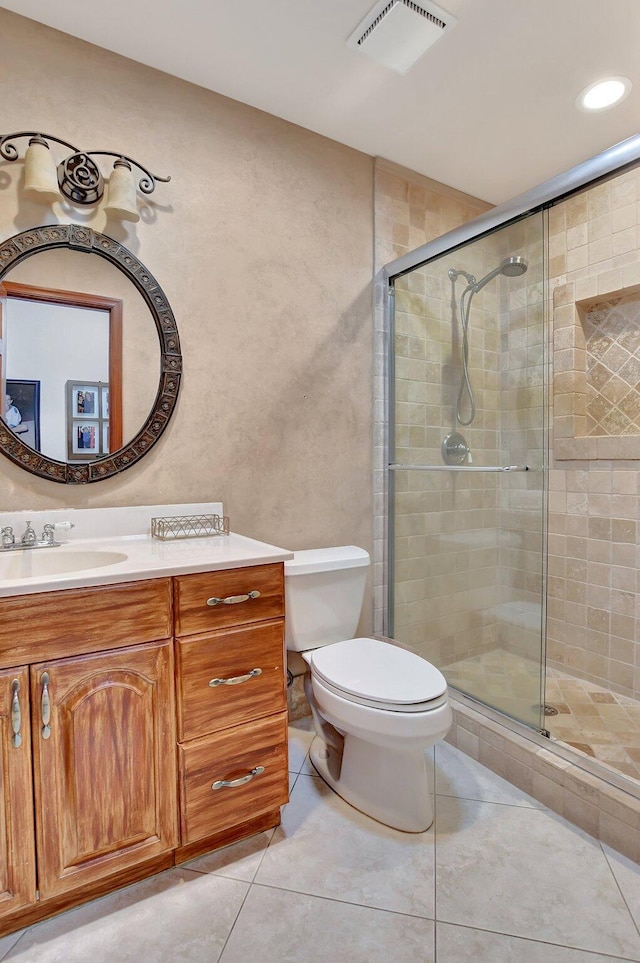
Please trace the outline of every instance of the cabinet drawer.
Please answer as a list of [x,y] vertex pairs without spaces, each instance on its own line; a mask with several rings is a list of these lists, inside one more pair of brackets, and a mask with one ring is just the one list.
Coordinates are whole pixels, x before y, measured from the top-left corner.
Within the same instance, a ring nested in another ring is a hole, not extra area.
[[[174,599],[176,615],[176,636],[187,635],[244,623],[248,623],[281,617],[284,612],[284,584],[283,563],[262,565],[217,572],[181,576],[174,578]],[[235,599],[258,591],[259,596],[241,601],[208,605],[206,600],[217,599]]]
[[[184,742],[201,736],[216,729],[232,726],[282,710],[286,707],[286,690],[284,666],[284,622],[278,620],[222,630],[215,633],[179,639],[177,643],[177,684],[179,719],[179,741]],[[210,685],[215,680],[221,680],[217,685]]]
[[0,667],[95,652],[164,639],[173,635],[171,579],[166,578],[29,595],[0,598]]
[[[287,713],[283,712],[257,722],[230,728],[178,748],[181,774],[181,828],[183,845],[219,832],[277,808],[288,800]],[[211,788],[217,781],[228,781],[236,784],[215,789]],[[247,780],[243,780],[259,767],[265,768]]]

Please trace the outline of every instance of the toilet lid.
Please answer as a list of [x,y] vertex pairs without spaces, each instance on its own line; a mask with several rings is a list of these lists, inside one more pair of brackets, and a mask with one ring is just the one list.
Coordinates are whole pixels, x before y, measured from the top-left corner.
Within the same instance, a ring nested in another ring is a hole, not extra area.
[[407,706],[423,703],[439,698],[447,692],[447,683],[441,672],[427,661],[414,653],[391,644],[369,638],[358,638],[334,643],[312,651],[310,660],[312,669],[319,679],[349,695],[364,699],[373,704]]

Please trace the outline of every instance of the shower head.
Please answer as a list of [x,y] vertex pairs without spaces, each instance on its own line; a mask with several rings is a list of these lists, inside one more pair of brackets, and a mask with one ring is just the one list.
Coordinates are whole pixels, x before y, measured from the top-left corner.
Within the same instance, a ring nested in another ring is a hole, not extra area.
[[510,256],[502,261],[499,266],[473,285],[473,294],[477,293],[490,281],[498,275],[502,274],[508,277],[516,277],[525,273],[528,268],[528,263],[522,256]]
[[502,261],[500,268],[501,273],[509,277],[515,277],[524,274],[528,268],[528,263],[522,256],[511,256]]

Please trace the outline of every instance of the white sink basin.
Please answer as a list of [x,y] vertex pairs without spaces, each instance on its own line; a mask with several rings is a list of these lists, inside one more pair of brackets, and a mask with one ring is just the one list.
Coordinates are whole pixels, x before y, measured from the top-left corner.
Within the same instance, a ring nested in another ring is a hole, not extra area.
[[17,579],[52,576],[98,568],[126,561],[128,556],[122,552],[94,550],[77,550],[62,548],[41,549],[7,552],[3,555],[0,551],[0,579]]

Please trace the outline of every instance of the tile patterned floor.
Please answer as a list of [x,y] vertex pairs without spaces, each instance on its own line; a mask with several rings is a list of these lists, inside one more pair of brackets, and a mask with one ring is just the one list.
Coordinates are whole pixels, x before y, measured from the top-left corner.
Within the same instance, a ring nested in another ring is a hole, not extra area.
[[546,701],[558,709],[558,716],[546,717],[546,724],[553,737],[596,759],[636,780],[640,780],[640,702],[607,690],[591,683],[570,677],[558,670],[548,669],[547,675]]
[[290,729],[292,794],[279,828],[194,861],[0,941],[0,959],[32,963],[238,963],[460,963],[596,963],[640,960],[640,867],[597,842],[456,749],[442,743],[430,757],[435,772],[436,814],[434,826],[424,834],[406,835],[384,827],[350,808],[315,776],[308,760],[309,720],[299,720]]
[[531,725],[536,725],[539,717],[540,689],[540,665],[532,659],[502,648],[495,648],[440,667],[449,684],[470,695],[506,713]]
[[[548,668],[546,683],[546,702],[558,709],[558,715],[545,717],[544,724],[553,738],[635,780],[640,780],[640,702],[571,676],[559,670]],[[442,670],[450,684],[520,719],[535,725],[539,686],[539,666],[533,661],[510,651],[496,649],[444,666]]]

